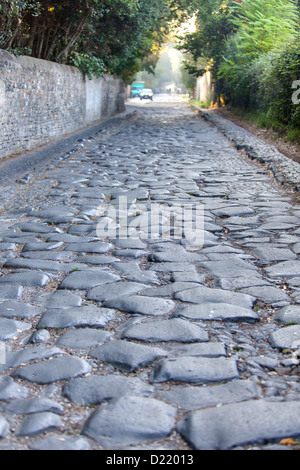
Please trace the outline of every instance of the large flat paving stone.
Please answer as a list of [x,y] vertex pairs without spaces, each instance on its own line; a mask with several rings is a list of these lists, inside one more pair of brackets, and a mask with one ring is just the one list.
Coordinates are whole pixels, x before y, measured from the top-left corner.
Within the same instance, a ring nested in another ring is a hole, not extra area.
[[287,261],[279,263],[276,264],[270,267],[265,267],[265,271],[269,277],[274,278],[288,278],[299,277],[300,275],[300,261],[298,260],[294,260],[290,261]]
[[89,327],[102,328],[106,326],[106,324],[114,318],[115,314],[115,310],[92,306],[83,306],[83,307],[64,309],[52,309],[44,313],[37,326],[38,329],[46,327],[47,328],[58,328],[81,327]]
[[29,252],[21,253],[21,257],[28,260],[32,260],[32,262],[42,261],[45,260],[57,262],[69,262],[74,261],[72,260],[76,258],[76,254],[66,251],[33,251]]
[[113,256],[107,255],[83,255],[78,257],[78,261],[85,264],[96,265],[100,265],[111,264],[120,262],[120,259],[117,258]]
[[92,375],[85,378],[76,378],[69,381],[63,388],[63,395],[76,404],[80,406],[89,406],[98,405],[107,400],[124,396],[149,396],[153,394],[154,390],[152,386],[136,377],[135,378],[118,375],[110,375],[100,376]]
[[[78,224],[80,223],[72,225],[71,225],[68,230],[68,234],[82,236],[82,235],[87,236],[92,236],[90,235],[93,230],[93,225],[89,224]],[[72,243],[75,241],[71,240],[71,244]]]
[[49,223],[53,223],[55,224],[72,222],[73,219],[75,214],[75,211],[68,208],[47,208],[49,209],[44,209],[39,211],[33,212],[32,211],[32,215],[40,218],[45,220]]
[[63,414],[64,410],[63,406],[56,402],[50,399],[44,398],[31,398],[29,399],[19,399],[11,401],[7,404],[3,406],[2,410],[6,413],[9,413],[15,415],[32,414],[34,413],[49,412],[57,414]]
[[35,436],[40,434],[46,431],[52,431],[59,428],[63,426],[63,423],[60,417],[56,414],[49,412],[40,412],[42,413],[37,413],[26,416],[23,420],[19,428],[16,432],[16,436]]
[[150,286],[136,282],[124,281],[114,283],[103,286],[93,288],[88,292],[87,297],[88,300],[93,300],[106,303],[122,296],[136,294],[149,288]]
[[273,317],[274,321],[281,323],[287,324],[292,323],[296,323],[300,324],[300,306],[298,305],[291,305],[284,307],[277,311]]
[[[181,281],[183,282],[173,282],[167,285],[165,285],[155,288],[147,290],[144,294],[145,296],[154,297],[158,296],[159,297],[173,297],[176,293],[190,289],[199,287],[200,285],[198,281],[198,283],[194,282],[185,282]],[[203,278],[204,282],[205,278]]]
[[135,295],[133,296],[127,296],[108,301],[106,304],[109,307],[115,308],[124,312],[154,316],[164,315],[169,313],[175,308],[176,304],[172,300],[156,298],[144,296]]
[[0,242],[0,251],[12,251],[16,250],[17,247],[16,246],[14,243],[10,243]]
[[38,251],[43,251],[54,250],[59,248],[62,247],[63,243],[63,242],[50,243],[44,242],[38,242],[34,243],[26,243],[22,251],[23,253],[27,252]]
[[135,343],[119,340],[121,341],[111,341],[101,346],[96,347],[89,352],[91,356],[100,360],[105,363],[109,363],[122,370],[131,372],[147,365],[157,360],[167,356],[167,352],[159,348],[151,347]]
[[57,228],[50,225],[40,223],[30,222],[19,222],[12,226],[13,229],[18,229],[22,231],[23,232],[29,232],[41,234],[55,233],[59,230]]
[[159,280],[157,275],[154,271],[144,270],[140,269],[139,263],[132,261],[126,262],[118,260],[119,262],[114,264],[114,268],[118,270],[124,278],[125,278],[129,281],[146,283],[155,284],[159,284]]
[[14,368],[19,366],[30,362],[34,360],[40,360],[51,357],[56,356],[62,355],[65,353],[57,347],[50,347],[42,345],[34,346],[26,347],[16,351],[7,351],[5,364],[0,365],[0,372],[4,371],[10,368]]
[[235,292],[238,290],[245,288],[261,286],[268,286],[272,287],[269,281],[260,277],[250,277],[249,276],[245,277],[221,278],[216,279],[216,287],[226,290],[231,290],[229,291]]
[[19,302],[11,301],[7,301],[9,302],[4,302],[0,304],[0,317],[15,318],[31,318],[41,313],[43,309],[30,304]]
[[9,243],[13,243],[17,245],[22,245],[25,243],[34,243],[40,241],[32,235],[26,235],[22,233],[13,233],[15,234],[5,235],[3,237],[3,242]]
[[64,233],[54,233],[56,234],[52,234],[47,238],[47,242],[52,242],[73,243],[83,243],[81,242],[87,243],[92,242],[97,240],[93,237],[87,236],[80,236],[72,235]]
[[159,392],[159,396],[171,403],[175,404],[186,410],[190,410],[214,406],[220,406],[225,404],[236,403],[258,398],[261,396],[261,391],[259,386],[252,380],[233,380],[221,385],[204,386],[206,387],[198,386],[176,386],[172,387],[168,390]]
[[300,402],[298,401],[281,403],[264,400],[252,400],[241,403],[225,405],[225,406],[206,409],[191,412],[180,421],[177,428],[182,437],[196,450],[228,450],[240,446],[245,446],[251,444],[263,444],[275,442],[279,442],[286,437],[293,438],[299,437],[300,431]]
[[149,256],[150,261],[159,263],[164,262],[171,262],[175,263],[180,262],[186,263],[185,262],[198,263],[207,259],[206,256],[197,253],[183,252],[174,250],[170,250],[170,251],[161,252],[152,254]]
[[294,224],[294,223],[299,225],[300,221],[299,217],[294,216],[286,214],[287,215],[282,215],[278,214],[280,215],[274,215],[266,216],[266,214],[263,218],[264,221],[268,223],[272,223],[276,222],[283,223],[287,223]]
[[218,342],[205,342],[201,343],[197,343],[176,345],[172,347],[171,355],[178,356],[182,355],[191,356],[214,357],[227,356],[225,344]]
[[289,296],[282,290],[276,287],[272,286],[258,286],[254,287],[243,288],[240,292],[253,296],[268,304],[275,304],[281,302],[290,302]]
[[27,330],[31,328],[31,324],[5,318],[0,318],[0,340],[5,341],[16,337],[20,335],[22,332]]
[[217,277],[227,278],[244,277],[259,277],[256,267],[237,257],[230,255],[227,260],[223,261],[213,261],[201,262],[200,266],[208,270]]
[[74,290],[79,289],[90,289],[94,287],[118,281],[120,280],[120,277],[111,273],[103,271],[92,270],[90,271],[76,271],[69,274],[62,282],[59,287],[61,289],[69,289]]
[[23,286],[13,285],[0,285],[0,301],[11,300],[16,300],[20,298],[22,294],[23,290]]
[[260,224],[258,216],[249,217],[245,217],[234,216],[227,218],[224,222],[224,226],[229,228],[233,225],[243,226],[243,225],[247,226],[256,227]]
[[72,378],[84,375],[91,372],[92,368],[85,360],[76,357],[66,356],[43,361],[16,369],[11,376],[39,384],[49,384],[58,381]]
[[211,210],[212,213],[219,217],[224,217],[243,216],[255,214],[255,210],[251,208],[245,206],[237,205],[231,205],[233,206],[224,207],[219,209],[215,209]]
[[295,228],[295,229],[298,228],[299,224],[293,224],[281,222],[269,222],[263,224],[259,227],[261,231],[262,230],[269,231],[269,230],[274,231],[282,231],[289,230]]
[[241,307],[235,305],[224,303],[205,303],[197,305],[192,305],[180,307],[172,314],[176,317],[182,317],[187,318],[192,320],[211,321],[216,321],[223,320],[221,321],[242,322],[247,322],[252,323],[260,321],[260,318],[258,314],[252,310]]
[[175,319],[162,320],[143,322],[134,324],[130,324],[124,328],[120,334],[121,339],[127,339],[151,342],[168,342],[170,341],[186,343],[199,342],[205,342],[209,340],[207,332],[203,328],[184,320],[175,318]]
[[142,250],[126,249],[122,250],[118,249],[120,250],[113,250],[112,254],[115,256],[123,258],[130,258],[137,259],[141,257],[145,256],[149,253],[146,251]]
[[42,287],[46,286],[50,282],[50,278],[47,275],[37,271],[28,271],[30,272],[14,273],[5,275],[4,277],[0,278],[0,284],[14,284],[23,286]]
[[196,273],[197,272],[196,267],[195,265],[190,263],[184,262],[160,262],[162,263],[157,263],[151,264],[149,270],[152,271],[160,272],[164,273],[175,272],[192,272]]
[[239,374],[236,361],[232,359],[222,358],[206,358],[190,356],[183,356],[181,357],[164,359],[157,364],[151,372],[150,380],[154,383],[160,383],[169,381],[173,381],[189,383],[205,384],[215,382],[220,382],[227,381],[239,378]]
[[82,434],[93,439],[105,448],[113,448],[117,446],[132,445],[144,442],[167,438],[172,432],[175,426],[176,409],[172,406],[151,398],[129,397],[120,397],[122,398],[112,400],[107,403],[100,406],[91,416],[85,424],[82,430]]
[[101,242],[98,241],[94,242],[90,242],[74,243],[68,244],[68,245],[65,249],[68,251],[83,253],[88,253],[103,254],[113,249],[113,245],[109,243]]
[[297,255],[287,248],[280,248],[277,246],[271,246],[267,244],[261,248],[254,248],[252,251],[263,264],[268,264],[273,262],[277,262],[286,261],[297,259]]
[[300,346],[300,325],[294,325],[292,326],[288,326],[277,330],[270,335],[269,340],[270,344],[275,348],[282,349],[280,350],[286,349],[297,350]]
[[85,349],[94,347],[102,343],[110,337],[109,333],[101,330],[90,328],[77,328],[69,330],[61,336],[58,340],[56,344],[60,346],[76,349]]
[[147,244],[142,241],[141,239],[133,238],[128,238],[124,239],[116,239],[112,240],[112,242],[122,249],[140,249],[142,250],[147,248]]
[[65,264],[55,261],[43,259],[32,259],[16,258],[18,259],[9,260],[5,262],[5,267],[14,268],[22,268],[36,270],[54,271],[58,272],[63,271],[68,269]]
[[255,297],[244,294],[227,291],[205,287],[197,287],[195,288],[180,292],[175,294],[175,298],[182,301],[196,304],[211,303],[225,303],[234,305],[245,308],[251,309],[254,305],[257,299]]
[[29,393],[29,389],[16,383],[11,377],[7,376],[2,376],[4,377],[0,377],[0,401],[13,400],[24,398],[28,396],[30,392]]
[[69,308],[80,307],[82,304],[83,298],[79,295],[75,294],[70,291],[66,290],[59,290],[53,293],[43,293],[38,295],[34,297],[33,301],[43,305],[43,309],[65,309]]

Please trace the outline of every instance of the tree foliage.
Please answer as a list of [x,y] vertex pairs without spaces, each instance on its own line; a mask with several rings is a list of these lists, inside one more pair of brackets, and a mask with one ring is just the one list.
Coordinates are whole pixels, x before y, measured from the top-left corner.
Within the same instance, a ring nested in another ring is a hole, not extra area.
[[221,83],[218,75],[223,56],[224,49],[227,39],[235,29],[232,19],[232,10],[229,8],[233,1],[227,0],[197,0],[197,10],[195,11],[197,24],[197,31],[187,35],[181,39],[180,49],[187,54],[188,58],[185,64],[188,73],[196,77],[201,76],[208,70],[212,72],[212,77],[215,83],[214,101],[219,101]]
[[240,55],[243,55],[245,62],[252,59],[281,46],[289,40],[295,37],[299,21],[298,11],[295,2],[288,0],[243,0],[243,2],[231,7],[235,15],[233,21],[237,29],[236,37]]
[[[196,13],[197,17],[197,31],[181,38],[182,42],[179,48],[187,53],[193,59],[194,65],[190,64],[189,70],[191,74],[202,75],[205,71],[203,68],[203,60],[213,73],[214,78],[217,78],[218,68],[221,61],[225,43],[227,38],[233,30],[233,25],[231,21],[231,12],[229,9],[229,1],[215,0],[197,0],[198,10]],[[198,66],[199,58],[201,63],[200,70]]]
[[248,109],[260,110],[275,121],[295,126],[300,126],[300,107],[291,102],[293,81],[300,80],[300,0],[37,0],[0,0],[0,48],[19,54],[26,54],[34,57],[77,66],[90,76],[100,76],[105,73],[117,75],[130,84],[138,71],[144,69],[152,73],[159,57],[160,47],[168,37],[173,24],[179,24],[191,16],[196,16],[197,30],[181,39],[180,49],[186,53],[186,72],[193,77],[201,75],[207,70],[211,71],[215,86],[215,101],[220,103],[222,97],[225,102]]
[[225,85],[223,90],[226,100],[235,106],[262,111],[275,123],[292,123],[293,104],[291,98],[292,76],[300,75],[299,63],[295,58],[296,50],[299,43],[299,9],[297,3],[292,0],[243,0],[243,2],[232,7],[235,14],[233,21],[237,29],[227,40],[223,54],[223,61],[220,66],[219,75],[224,79]]
[[225,102],[238,107],[259,112],[274,124],[300,127],[300,106],[292,102],[292,85],[294,81],[300,80],[300,0],[198,0],[197,22],[198,27],[196,32],[182,39],[181,49],[189,54],[190,59],[187,65],[188,71],[196,76],[203,74],[207,70],[211,69],[215,85],[215,100],[220,102],[222,97]]

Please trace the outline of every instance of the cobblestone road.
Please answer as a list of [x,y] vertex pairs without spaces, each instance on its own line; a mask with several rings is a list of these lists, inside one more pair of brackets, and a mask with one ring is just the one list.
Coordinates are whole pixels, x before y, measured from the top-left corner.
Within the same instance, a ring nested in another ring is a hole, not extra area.
[[[141,449],[162,450],[279,448],[283,439],[291,438],[288,449],[298,449],[297,438],[300,434],[300,386],[299,382],[300,312],[300,209],[263,167],[247,159],[210,123],[198,117],[187,105],[178,102],[173,104],[155,103],[129,109],[125,117],[119,116],[105,130],[78,144],[77,148],[65,155],[56,155],[43,169],[17,183],[12,181],[1,190],[0,243],[0,337],[2,349],[0,371],[0,449]],[[97,238],[98,208],[102,204],[113,209],[121,197],[128,199],[130,224],[141,220],[145,207],[149,212],[153,204],[183,207],[189,204],[204,206],[204,243],[201,249],[191,251],[185,239],[163,238]]]

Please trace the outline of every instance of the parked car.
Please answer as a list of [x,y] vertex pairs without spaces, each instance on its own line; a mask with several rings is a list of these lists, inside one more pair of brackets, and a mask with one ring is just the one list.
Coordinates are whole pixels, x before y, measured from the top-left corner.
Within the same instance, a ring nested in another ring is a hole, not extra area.
[[139,97],[141,92],[142,92],[145,87],[144,86],[144,82],[134,82],[131,87],[131,98]]
[[153,91],[150,89],[145,89],[141,92],[140,97],[141,100],[145,99],[148,99],[153,100]]

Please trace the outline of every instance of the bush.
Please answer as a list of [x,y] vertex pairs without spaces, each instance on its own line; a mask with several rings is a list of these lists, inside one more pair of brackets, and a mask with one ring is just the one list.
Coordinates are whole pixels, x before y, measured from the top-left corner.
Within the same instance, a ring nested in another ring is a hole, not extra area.
[[291,0],[243,0],[243,2],[235,5],[233,9],[236,14],[234,21],[237,29],[227,40],[224,50],[223,59],[218,75],[224,79],[223,93],[225,102],[253,113],[262,126],[275,128],[279,130],[283,128],[290,130],[290,135],[298,135],[291,130],[300,126],[300,107],[292,101],[293,90],[292,86],[293,82],[300,79],[300,56],[299,15],[296,4]]
[[225,80],[223,90],[225,101],[235,107],[243,108],[251,113],[258,125],[269,128],[271,127],[277,130],[289,129],[290,138],[298,138],[298,133],[292,130],[300,127],[300,105],[293,103],[292,98],[294,91],[292,85],[294,81],[300,80],[300,38],[284,45],[280,51],[266,53],[257,58],[247,65],[242,59],[238,57],[232,40],[228,45],[231,53],[220,71]]
[[257,90],[255,99],[252,106],[263,111],[270,117],[270,118],[287,127],[300,127],[300,105],[294,104],[292,100],[293,91],[292,86],[293,82],[300,79],[300,44],[298,40],[288,44],[278,53],[272,53],[262,57],[255,62],[252,67],[253,75],[257,84]]
[[73,52],[70,58],[69,63],[81,69],[83,73],[85,73],[90,78],[99,78],[103,76],[105,72],[105,65],[103,61],[97,57],[91,56],[88,54],[82,54],[75,52]]

